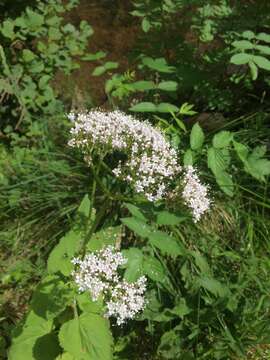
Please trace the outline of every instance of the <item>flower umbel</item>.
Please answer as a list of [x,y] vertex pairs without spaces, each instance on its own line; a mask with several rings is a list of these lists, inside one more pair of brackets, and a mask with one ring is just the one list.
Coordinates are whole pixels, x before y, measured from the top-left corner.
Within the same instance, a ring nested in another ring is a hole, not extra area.
[[183,180],[184,188],[182,194],[186,205],[191,208],[193,216],[194,222],[199,221],[201,217],[210,207],[211,202],[208,196],[208,188],[200,182],[195,170],[192,166],[187,166],[186,169]]
[[150,201],[154,201],[162,199],[167,194],[168,183],[182,170],[178,164],[176,151],[172,148],[161,132],[149,123],[140,121],[131,116],[119,111],[104,112],[98,110],[94,110],[87,113],[78,113],[74,125],[71,131],[72,137],[68,145],[80,148],[85,156],[85,160],[90,164],[92,163],[92,155],[93,151],[103,156],[114,151],[123,152],[127,158],[124,162],[119,161],[118,165],[113,170],[114,175],[118,178],[128,182],[134,188],[136,192],[142,194]]
[[145,307],[145,300],[144,295],[146,288],[146,278],[143,276],[138,279],[137,282],[129,283],[125,280],[121,280],[118,271],[119,266],[124,265],[127,261],[123,256],[121,252],[115,250],[111,245],[99,251],[86,255],[83,260],[76,258],[72,260],[72,261],[76,268],[73,274],[75,282],[77,285],[80,292],[86,291],[90,293],[92,300],[95,301],[102,295],[107,310],[105,315],[109,317],[115,317],[118,325],[123,324],[127,319],[131,319]]

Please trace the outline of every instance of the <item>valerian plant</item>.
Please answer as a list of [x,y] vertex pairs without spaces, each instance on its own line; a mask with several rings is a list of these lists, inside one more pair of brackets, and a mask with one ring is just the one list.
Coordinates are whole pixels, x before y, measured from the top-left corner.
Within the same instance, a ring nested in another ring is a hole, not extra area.
[[[149,304],[145,294],[147,287],[147,278],[154,282],[158,282],[172,294],[176,294],[171,279],[167,276],[162,263],[148,247],[143,250],[134,248],[128,249],[121,253],[119,249],[123,240],[122,226],[115,223],[110,227],[102,225],[110,201],[116,202],[126,200],[133,203],[138,193],[137,202],[142,204],[163,203],[175,186],[176,178],[181,176],[182,192],[174,194],[191,209],[195,222],[209,209],[210,204],[206,187],[200,183],[194,169],[189,166],[186,171],[178,163],[178,155],[161,132],[148,123],[140,121],[119,111],[107,112],[95,110],[89,112],[69,115],[74,124],[69,144],[82,152],[93,176],[90,199],[86,194],[79,208],[77,218],[72,229],[63,237],[50,254],[48,261],[47,274],[42,280],[33,296],[28,314],[22,327],[15,332],[9,354],[10,360],[42,358],[46,351],[46,360],[71,356],[77,359],[91,359],[104,360],[113,358],[113,339],[108,318],[112,318],[112,322],[121,325],[134,318]],[[159,248],[166,253],[176,256],[182,252],[181,244],[169,235],[162,240],[162,233],[153,227],[153,233],[150,242],[152,246]],[[137,232],[137,217],[122,219],[122,223]],[[143,222],[139,234],[145,238],[145,232],[151,231],[151,227]],[[132,270],[137,255],[144,265]],[[112,187],[107,187],[107,176],[117,179]],[[132,213],[137,207],[126,205]],[[145,216],[137,210],[140,220]],[[99,204],[102,196],[103,205]]]

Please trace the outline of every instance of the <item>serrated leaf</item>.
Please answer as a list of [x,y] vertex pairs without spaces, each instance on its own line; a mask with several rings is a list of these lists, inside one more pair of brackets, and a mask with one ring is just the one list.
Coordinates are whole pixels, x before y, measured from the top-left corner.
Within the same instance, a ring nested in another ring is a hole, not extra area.
[[87,245],[87,250],[91,252],[94,251],[100,250],[104,247],[111,245],[115,246],[116,244],[120,243],[121,239],[122,231],[122,226],[116,226],[114,227],[109,227],[103,228],[99,231],[93,234],[90,240]]
[[134,217],[129,217],[127,218],[122,218],[121,221],[127,227],[138,235],[144,238],[148,237],[152,230],[153,229],[142,220]]
[[145,222],[147,221],[146,217],[144,215],[139,208],[140,207],[138,207],[134,205],[129,203],[126,203],[124,204],[125,206],[134,217],[136,217],[141,220]]
[[143,273],[143,254],[141,250],[137,248],[130,248],[126,250],[122,250],[122,252],[124,256],[127,260],[127,264],[125,265],[126,269],[125,272],[124,277],[127,281],[132,282],[136,281]]
[[234,184],[232,180],[232,176],[225,171],[220,171],[219,173],[215,175],[217,183],[223,191],[224,193],[231,197],[234,195]]
[[225,284],[223,284],[217,280],[213,278],[207,277],[201,277],[198,281],[199,285],[214,295],[214,296],[223,298],[229,296],[230,292],[228,288]]
[[156,106],[156,111],[162,113],[174,113],[178,112],[178,107],[172,104],[168,103],[161,103]]
[[101,314],[103,310],[103,305],[102,300],[93,301],[88,291],[83,293],[79,294],[76,295],[76,300],[78,303],[80,309],[85,313],[90,313]]
[[129,110],[135,112],[156,112],[157,110],[156,105],[154,103],[148,102],[141,102],[137,104],[132,106]]
[[47,263],[47,268],[49,273],[55,273],[60,272],[67,277],[73,269],[73,265],[71,264],[71,260],[76,254],[79,249],[81,240],[81,232],[76,232],[72,230],[67,234],[65,235],[55,247],[50,254]]
[[159,249],[163,255],[168,255],[172,257],[172,258],[176,258],[178,256],[183,255],[186,253],[184,248],[179,243],[176,239],[167,234],[167,233],[159,231],[155,231],[149,236],[149,240],[150,244]]
[[84,360],[112,360],[112,351],[113,339],[109,327],[109,321],[100,316],[95,314],[83,314],[78,317],[65,323],[61,328],[59,334],[60,345],[64,348],[63,349],[72,355],[77,359]]
[[234,141],[233,142],[234,148],[237,154],[241,161],[245,163],[245,162],[247,159],[249,152],[248,147],[238,142]]
[[253,60],[253,55],[252,55],[245,53],[238,53],[240,54],[236,54],[231,57],[230,62],[236,65],[243,65],[248,63]]
[[213,139],[213,146],[218,149],[219,149],[223,148],[228,147],[233,138],[233,134],[231,132],[227,131],[221,131],[216,134],[215,135]]
[[177,82],[173,81],[163,81],[158,84],[158,89],[166,91],[176,91],[178,86]]
[[182,222],[186,219],[184,216],[178,215],[174,213],[163,210],[165,211],[160,211],[157,213],[157,217],[156,222],[158,225],[176,225]]
[[25,62],[29,62],[33,61],[36,57],[36,56],[32,51],[28,49],[24,49],[22,53],[22,57]]
[[73,293],[71,289],[56,275],[47,275],[38,286],[35,291],[31,302],[31,306],[34,312],[39,316],[47,320],[53,319],[60,313],[65,310],[66,306],[71,303]]
[[204,140],[205,137],[202,129],[199,124],[200,123],[196,123],[192,128],[190,136],[190,145],[192,150],[198,150],[202,147]]
[[18,331],[14,335],[12,339],[12,344],[9,350],[8,359],[11,360],[36,360],[33,353],[33,349],[37,339],[45,335],[50,333],[52,328],[52,321],[48,321],[42,318],[37,316],[31,312],[30,312],[23,327]]

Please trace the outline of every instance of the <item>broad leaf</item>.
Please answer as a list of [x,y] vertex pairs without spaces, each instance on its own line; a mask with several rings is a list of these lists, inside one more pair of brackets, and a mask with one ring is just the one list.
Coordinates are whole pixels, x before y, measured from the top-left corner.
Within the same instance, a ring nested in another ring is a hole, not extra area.
[[238,53],[240,54],[236,54],[231,57],[230,62],[236,65],[243,65],[248,63],[253,60],[253,55],[252,55],[245,53]]
[[122,252],[124,256],[128,260],[126,265],[125,266],[126,268],[124,276],[127,281],[131,282],[136,281],[142,274],[143,276],[143,254],[141,250],[137,248],[130,248],[126,250],[122,250]]
[[122,218],[121,220],[123,224],[138,235],[144,238],[148,237],[151,232],[152,232],[152,228],[143,221],[138,218],[132,217],[128,217],[130,218]]
[[60,345],[64,348],[63,349],[72,355],[77,359],[84,360],[112,360],[112,349],[113,341],[109,326],[109,322],[101,316],[94,314],[83,314],[78,317],[65,323],[61,328],[59,334]]
[[114,246],[120,243],[122,234],[122,227],[120,226],[116,226],[114,227],[110,227],[104,228],[97,232],[93,234],[90,240],[87,245],[87,250],[89,251],[93,251],[100,250],[104,247],[105,247],[109,245],[113,245]]
[[55,247],[50,254],[48,260],[47,264],[47,268],[49,273],[55,273],[60,272],[67,277],[73,269],[73,265],[71,264],[71,260],[75,255],[79,249],[81,240],[81,232],[76,232],[72,230],[67,234],[65,235]]
[[172,257],[173,258],[175,258],[180,255],[184,255],[186,253],[184,248],[179,243],[176,239],[167,234],[167,233],[159,231],[154,231],[149,237],[149,241],[152,245],[160,250],[163,255],[168,255]]
[[186,220],[186,217],[164,210],[157,213],[157,216],[156,223],[160,225],[176,225]]
[[221,131],[216,134],[215,135],[213,139],[213,146],[218,149],[221,148],[228,147],[233,138],[233,134],[231,132],[227,131]]
[[142,102],[132,106],[129,110],[135,112],[156,112],[157,110],[156,105],[154,103],[148,102]]
[[196,123],[192,128],[190,136],[190,145],[192,150],[198,150],[202,147],[204,140],[205,137],[202,129],[199,124],[200,123]]

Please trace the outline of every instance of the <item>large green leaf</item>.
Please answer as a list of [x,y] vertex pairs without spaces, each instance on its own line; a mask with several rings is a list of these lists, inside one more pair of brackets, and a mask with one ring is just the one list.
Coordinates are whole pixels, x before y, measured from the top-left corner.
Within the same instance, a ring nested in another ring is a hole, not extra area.
[[71,260],[75,255],[79,249],[82,235],[81,236],[81,232],[72,230],[65,235],[55,247],[50,254],[48,260],[47,264],[47,268],[49,273],[55,273],[60,272],[67,277],[73,269],[72,263],[71,265]]
[[270,71],[270,60],[269,60],[266,58],[262,56],[258,55],[254,55],[252,59],[253,61],[258,67],[263,69],[266,70]]
[[152,228],[143,221],[138,218],[132,217],[128,217],[130,218],[123,218],[121,219],[122,223],[138,235],[144,238],[148,237],[148,235],[152,232]]
[[156,111],[162,113],[174,113],[179,111],[178,107],[172,104],[168,103],[161,103],[156,106]]
[[127,281],[131,282],[136,281],[142,274],[143,276],[143,254],[141,250],[137,248],[130,248],[126,250],[122,250],[122,252],[124,256],[128,260],[126,266],[126,268],[124,276]]
[[87,250],[89,251],[93,251],[100,250],[104,247],[110,245],[115,245],[120,242],[122,233],[122,227],[120,226],[116,226],[114,227],[110,227],[104,228],[97,232],[93,234],[90,240],[87,245]]
[[205,137],[202,129],[199,124],[200,123],[196,123],[192,128],[190,136],[190,145],[192,150],[198,150],[202,147],[204,140]]
[[233,138],[233,134],[231,132],[227,131],[219,131],[213,138],[213,146],[218,149],[221,148],[228,147]]
[[32,308],[35,313],[39,316],[45,319],[49,320],[54,318],[60,313],[65,310],[66,306],[72,302],[72,298],[73,292],[58,276],[54,275],[49,275],[43,279],[43,280],[38,286],[33,296],[31,303]]
[[129,110],[135,112],[156,112],[157,110],[156,105],[154,103],[148,102],[141,102],[137,104],[132,106]]
[[186,217],[181,215],[176,214],[165,210],[157,212],[157,214],[156,223],[160,225],[176,225],[186,220]]
[[[36,315],[32,312],[30,312],[23,327],[17,330],[14,334],[12,340],[12,344],[9,351],[8,356],[8,360],[37,360],[33,353],[34,347],[38,338],[40,338],[50,333],[52,328],[52,321],[48,321]],[[52,358],[48,357],[48,360],[52,360],[56,357]]]
[[96,314],[92,314],[83,314],[78,317],[63,324],[60,330],[59,335],[60,344],[63,348],[66,351],[75,357],[75,359],[82,360],[112,360],[112,351],[113,339],[110,330],[108,320]]
[[167,234],[167,233],[159,231],[154,231],[156,232],[151,233],[149,237],[149,241],[152,245],[160,250],[163,255],[168,255],[172,257],[173,258],[175,258],[180,255],[184,255],[186,253],[185,250],[176,239]]
[[176,91],[178,86],[177,82],[173,81],[163,81],[158,84],[158,89],[166,91]]
[[253,55],[245,53],[238,53],[240,54],[236,54],[231,57],[230,62],[236,65],[243,65],[248,63],[253,60]]

